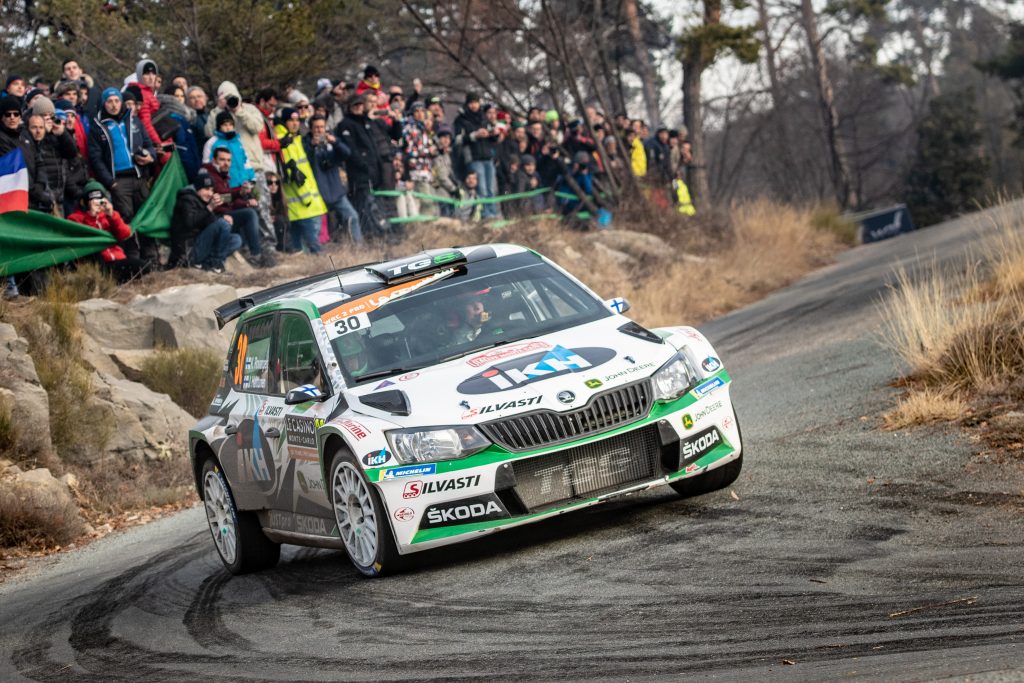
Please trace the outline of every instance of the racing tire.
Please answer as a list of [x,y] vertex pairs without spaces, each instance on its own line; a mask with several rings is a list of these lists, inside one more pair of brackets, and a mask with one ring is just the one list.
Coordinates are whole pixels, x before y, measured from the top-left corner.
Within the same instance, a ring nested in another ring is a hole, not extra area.
[[210,457],[204,464],[202,474],[202,485],[203,501],[209,526],[217,552],[228,571],[235,575],[239,575],[271,568],[278,564],[282,547],[265,536],[256,512],[238,512],[229,484],[217,462]]
[[[738,477],[742,469],[743,457],[743,449],[738,458],[728,463],[703,474],[671,482],[670,485],[680,497],[687,498],[694,497],[722,489],[732,484]],[[741,448],[745,449],[738,417],[736,416],[737,427]]]
[[375,487],[369,483],[362,470],[353,457],[340,451],[332,459],[330,467],[330,498],[339,534],[351,562],[361,574],[367,577],[378,577],[398,571],[406,565],[398,551],[387,512]]

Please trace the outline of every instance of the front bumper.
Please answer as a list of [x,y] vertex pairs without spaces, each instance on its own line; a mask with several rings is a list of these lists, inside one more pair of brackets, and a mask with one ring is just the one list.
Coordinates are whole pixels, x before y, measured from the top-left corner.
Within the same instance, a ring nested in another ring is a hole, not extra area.
[[593,505],[614,497],[637,492],[707,471],[738,458],[742,449],[729,395],[729,378],[724,369],[714,375],[722,381],[716,389],[699,395],[693,391],[669,403],[655,403],[646,417],[626,425],[575,441],[533,451],[513,453],[497,445],[464,460],[440,462],[420,472],[406,468],[382,468],[366,472],[378,487],[388,509],[399,550],[408,553],[457,542]]

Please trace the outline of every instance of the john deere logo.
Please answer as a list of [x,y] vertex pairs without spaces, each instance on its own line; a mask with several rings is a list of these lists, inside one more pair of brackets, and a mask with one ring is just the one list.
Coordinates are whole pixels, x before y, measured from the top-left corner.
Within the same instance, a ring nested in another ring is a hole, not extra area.
[[598,388],[602,386],[602,381],[597,379],[590,379],[585,381],[585,385],[589,388],[594,389]]
[[691,429],[694,424],[693,418],[688,414],[684,414],[682,418],[682,423],[685,429]]

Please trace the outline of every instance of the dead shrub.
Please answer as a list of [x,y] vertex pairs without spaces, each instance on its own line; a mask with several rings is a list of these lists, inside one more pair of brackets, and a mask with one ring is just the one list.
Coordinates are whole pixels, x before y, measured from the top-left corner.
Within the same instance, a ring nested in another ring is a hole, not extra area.
[[941,421],[951,421],[962,416],[968,405],[966,401],[961,395],[948,391],[925,388],[911,390],[905,397],[899,399],[895,408],[883,415],[884,427],[889,430],[896,430]]
[[53,501],[36,500],[36,494],[27,488],[10,485],[0,485],[0,547],[20,546],[30,548],[43,548],[66,544],[83,534],[85,530],[76,505],[72,499],[63,500],[60,505],[54,505]]
[[106,463],[86,463],[75,468],[80,478],[79,494],[88,511],[103,515],[118,514],[127,511],[179,502],[188,496],[194,487],[188,458],[171,459],[142,462],[123,461],[116,466]]
[[0,394],[0,456],[14,456],[19,437],[18,427],[12,417],[12,406],[6,396]]
[[154,391],[168,394],[174,402],[195,417],[201,417],[207,413],[221,376],[223,359],[221,355],[207,349],[189,348],[159,349],[152,355],[144,360],[141,368],[143,384]]
[[812,211],[810,220],[813,227],[817,230],[832,234],[841,243],[852,246],[858,244],[859,230],[858,225],[842,216],[836,204],[822,204],[815,207]]
[[94,298],[110,298],[118,289],[116,280],[96,262],[82,261],[62,269],[52,269],[49,273],[43,293],[43,297],[49,300],[76,302]]

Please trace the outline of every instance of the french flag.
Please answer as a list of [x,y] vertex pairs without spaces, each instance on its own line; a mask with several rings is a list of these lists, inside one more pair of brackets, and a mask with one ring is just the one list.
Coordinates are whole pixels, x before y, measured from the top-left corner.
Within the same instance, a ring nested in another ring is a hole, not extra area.
[[20,148],[17,148],[7,154],[0,157],[0,214],[11,211],[28,211],[28,202],[29,178],[24,158]]

